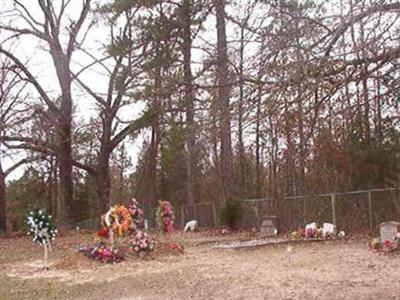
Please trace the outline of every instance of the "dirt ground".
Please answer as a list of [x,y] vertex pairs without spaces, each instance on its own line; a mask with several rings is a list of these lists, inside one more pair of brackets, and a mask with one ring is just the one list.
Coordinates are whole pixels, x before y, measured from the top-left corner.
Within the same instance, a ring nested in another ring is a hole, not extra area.
[[377,255],[368,251],[365,238],[343,241],[293,244],[293,249],[289,250],[287,245],[264,246],[253,249],[211,249],[212,242],[233,241],[246,238],[242,235],[232,235],[224,238],[210,237],[203,234],[191,234],[178,240],[185,246],[185,254],[177,254],[162,250],[162,246],[152,257],[145,260],[133,258],[116,265],[104,265],[90,261],[76,253],[78,241],[91,240],[91,235],[61,238],[56,242],[50,270],[42,270],[41,253],[40,247],[34,245],[26,238],[0,239],[0,299],[119,299],[123,300],[134,299],[393,299],[400,300],[400,255],[390,256]]

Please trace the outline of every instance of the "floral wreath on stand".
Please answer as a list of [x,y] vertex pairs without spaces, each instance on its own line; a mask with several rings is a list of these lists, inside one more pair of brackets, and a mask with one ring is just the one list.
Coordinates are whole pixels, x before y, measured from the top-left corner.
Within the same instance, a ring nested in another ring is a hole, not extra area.
[[162,233],[166,234],[170,237],[173,233],[174,227],[173,229],[174,223],[174,212],[173,207],[169,201],[163,201],[159,201],[159,205],[156,214],[158,224],[160,229]]
[[33,237],[32,241],[38,243],[44,247],[44,267],[48,268],[47,264],[48,256],[48,251],[52,251],[51,243],[55,238],[57,234],[57,230],[54,225],[52,220],[52,216],[48,214],[45,210],[38,209],[34,209],[28,213],[27,218],[27,224],[29,228],[28,231],[28,235],[34,236]]
[[108,212],[104,215],[104,222],[107,228],[112,229],[112,231],[116,233],[118,237],[122,237],[131,228],[132,218],[129,209],[122,205],[116,205],[112,207],[111,207]]
[[[163,234],[166,234],[169,239],[172,239],[173,234],[174,230],[174,212],[173,207],[169,201],[159,201],[159,205],[156,212],[156,217],[160,230]],[[184,251],[184,247],[179,243],[175,241],[173,241],[169,243],[169,248],[174,251],[179,251],[177,252],[183,253]]]

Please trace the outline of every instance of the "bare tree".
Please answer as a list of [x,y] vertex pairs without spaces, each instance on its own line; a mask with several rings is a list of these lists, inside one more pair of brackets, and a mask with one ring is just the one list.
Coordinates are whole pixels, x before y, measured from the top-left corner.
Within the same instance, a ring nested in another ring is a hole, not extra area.
[[[72,109],[73,105],[72,90],[71,58],[77,46],[81,43],[84,38],[78,41],[78,36],[87,18],[90,8],[91,0],[83,0],[82,7],[79,15],[76,20],[66,21],[68,18],[65,13],[70,1],[62,1],[57,13],[53,1],[39,0],[36,4],[43,14],[41,20],[31,15],[29,7],[25,6],[22,2],[14,0],[15,9],[19,14],[20,19],[24,20],[27,26],[23,28],[11,25],[1,24],[0,29],[7,31],[13,35],[8,40],[25,36],[35,37],[46,44],[50,53],[57,76],[59,87],[59,101],[52,100],[52,97],[42,86],[22,60],[9,51],[5,49],[5,43],[0,48],[0,53],[10,59],[19,69],[24,76],[26,81],[33,85],[40,96],[42,101],[48,106],[49,117],[53,120],[56,130],[57,138],[57,153],[60,182],[60,186],[58,215],[59,221],[66,224],[71,221],[71,210],[70,203],[73,196],[72,167],[73,167],[71,130],[72,132]],[[66,27],[68,37],[66,43],[63,43],[62,33]]]

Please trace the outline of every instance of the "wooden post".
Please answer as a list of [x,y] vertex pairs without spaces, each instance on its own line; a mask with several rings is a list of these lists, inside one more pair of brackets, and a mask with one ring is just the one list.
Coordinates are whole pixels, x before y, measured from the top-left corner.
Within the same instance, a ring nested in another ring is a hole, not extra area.
[[182,205],[180,212],[181,210],[181,223],[182,229],[185,225],[185,217],[184,208]]
[[213,215],[214,225],[216,228],[217,224],[217,214],[215,204],[213,201],[212,205]]
[[303,198],[303,223],[306,224],[306,199],[308,198],[304,197]]
[[259,219],[259,214],[258,201],[256,201],[255,204],[254,208],[255,210],[256,220],[258,224],[260,220]]
[[372,206],[372,202],[371,191],[369,191],[368,194],[368,208],[369,224],[369,228],[372,233],[373,230],[373,217]]
[[109,241],[112,247],[113,245],[114,247],[114,232],[112,228],[109,228]]
[[48,253],[47,242],[45,241],[43,241],[44,253],[44,269],[46,269],[47,271],[48,267]]
[[332,223],[335,225],[337,225],[336,207],[336,199],[335,194],[331,194],[331,201],[332,217]]

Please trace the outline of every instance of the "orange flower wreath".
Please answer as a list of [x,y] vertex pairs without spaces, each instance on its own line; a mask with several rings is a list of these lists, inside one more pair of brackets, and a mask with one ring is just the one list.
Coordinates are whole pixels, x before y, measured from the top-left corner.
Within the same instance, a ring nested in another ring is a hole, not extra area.
[[116,232],[118,236],[122,236],[124,233],[128,231],[131,225],[132,219],[129,209],[122,205],[117,205],[113,207],[106,213],[105,218],[105,222],[108,228],[112,228],[114,232]]

